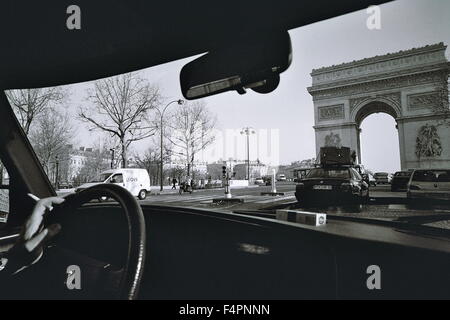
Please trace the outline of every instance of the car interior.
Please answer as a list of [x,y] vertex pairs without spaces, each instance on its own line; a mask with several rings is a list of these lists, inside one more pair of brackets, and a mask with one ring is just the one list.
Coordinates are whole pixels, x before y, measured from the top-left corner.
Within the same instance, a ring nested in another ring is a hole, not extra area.
[[[262,213],[227,213],[210,210],[143,205],[118,185],[106,184],[83,190],[71,196],[44,220],[44,224],[61,223],[61,234],[50,243],[42,260],[7,281],[8,291],[2,290],[0,296],[5,299],[346,299],[387,299],[450,298],[450,231],[419,224],[408,224],[403,221],[376,221],[362,218],[330,217],[326,225],[320,228],[272,218]],[[16,241],[35,203],[27,194],[31,193],[41,198],[57,195],[3,91],[8,89],[45,87],[89,81],[153,66],[183,58],[206,53],[180,70],[180,86],[186,99],[195,99],[232,90],[242,93],[249,89],[262,93],[273,92],[280,80],[280,75],[291,63],[290,42],[288,30],[365,8],[370,4],[381,4],[388,1],[259,1],[257,6],[252,2],[225,1],[213,3],[203,0],[192,2],[177,1],[175,11],[173,2],[135,1],[112,3],[105,1],[77,1],[86,13],[86,27],[78,33],[68,33],[58,17],[70,3],[64,0],[31,2],[7,0],[0,13],[0,28],[5,45],[0,52],[0,156],[10,178],[9,183],[0,187],[9,193],[9,212],[7,223],[0,223],[0,253],[6,252]],[[79,265],[83,271],[82,290],[66,290],[67,265]],[[378,264],[383,270],[383,290],[367,290],[367,267]],[[116,200],[94,205],[89,201],[105,196]]]

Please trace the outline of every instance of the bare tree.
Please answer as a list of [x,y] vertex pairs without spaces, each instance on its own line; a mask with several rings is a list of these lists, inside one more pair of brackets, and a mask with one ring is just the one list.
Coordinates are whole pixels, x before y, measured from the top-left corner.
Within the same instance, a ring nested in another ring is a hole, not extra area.
[[116,168],[120,166],[122,162],[122,157],[120,152],[121,148],[120,142],[117,136],[112,136],[107,134],[109,133],[105,132],[104,133],[106,134],[102,137],[100,145],[99,146],[101,145],[103,149],[105,149],[108,154],[109,163],[111,168]]
[[65,165],[69,166],[69,147],[71,144],[73,136],[72,128],[69,121],[69,116],[66,114],[61,114],[54,110],[46,110],[37,121],[37,124],[29,134],[30,141],[37,155],[43,166],[46,173],[49,174],[51,169],[55,166],[57,160],[60,162],[63,169]]
[[[135,152],[134,159],[136,166],[140,168],[147,169],[152,183],[155,184],[159,181],[161,173],[160,170],[161,155],[159,143],[153,141],[152,145],[142,154],[136,153]],[[170,161],[171,156],[171,152],[170,145],[164,143],[163,150],[163,161],[166,162]],[[167,175],[169,170],[164,170],[163,175],[163,180]]]
[[107,132],[111,135],[117,137],[120,143],[122,162],[122,167],[127,167],[127,152],[128,148],[132,142],[144,139],[153,135],[156,129],[150,120],[150,112],[156,105],[160,103],[160,95],[158,89],[148,83],[136,73],[128,73],[121,75],[96,81],[94,85],[94,90],[89,90],[87,100],[95,106],[91,109],[80,107],[78,114],[81,120],[91,125],[91,130],[95,129]]
[[183,176],[184,177],[186,174],[186,169],[178,166],[176,166],[168,169],[167,168],[167,173],[169,177],[175,178],[178,182],[181,182]]
[[167,137],[174,146],[173,154],[177,154],[185,159],[187,164],[187,176],[190,176],[192,167],[197,154],[215,141],[215,137],[212,133],[216,123],[216,117],[210,113],[204,102],[196,102],[194,103],[186,103],[179,107],[174,114],[172,124],[170,125],[172,128],[172,134]]
[[105,148],[99,144],[97,144],[92,151],[83,153],[85,160],[83,166],[81,167],[74,180],[76,184],[79,184],[91,181],[98,176],[101,172],[110,169],[110,152]]
[[142,154],[135,154],[134,159],[135,163],[138,168],[146,169],[149,174],[152,185],[159,180],[159,174],[160,153],[154,148],[149,148]]
[[53,87],[51,88],[21,89],[5,91],[7,97],[14,110],[16,115],[26,134],[29,134],[32,122],[46,111],[56,105],[64,103],[68,97],[68,92],[61,87]]

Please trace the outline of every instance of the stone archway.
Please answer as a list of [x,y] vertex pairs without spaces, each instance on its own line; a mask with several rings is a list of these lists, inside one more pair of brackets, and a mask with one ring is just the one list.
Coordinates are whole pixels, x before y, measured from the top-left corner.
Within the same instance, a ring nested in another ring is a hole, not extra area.
[[[398,126],[397,119],[401,119],[402,114],[401,111],[401,106],[392,101],[379,97],[381,98],[368,99],[357,105],[350,116],[353,121],[356,125],[357,143],[356,150],[357,157],[359,160],[362,159],[361,150],[361,125],[364,120],[368,117],[373,114],[380,113],[384,113],[390,115],[396,122],[396,128],[398,131]],[[399,145],[404,139],[402,132],[398,132]],[[402,163],[405,155],[400,151],[400,162]]]
[[[313,98],[315,113],[316,153],[321,147],[327,145],[347,146],[354,150],[361,160],[359,136],[361,122],[370,114],[381,112],[389,114],[396,120],[399,138],[401,164],[402,170],[424,167],[450,167],[450,126],[441,126],[442,118],[449,117],[448,102],[448,80],[450,72],[450,65],[445,56],[446,46],[442,43],[409,50],[318,69],[312,71],[312,86],[307,89]],[[430,139],[430,132],[434,133]]]

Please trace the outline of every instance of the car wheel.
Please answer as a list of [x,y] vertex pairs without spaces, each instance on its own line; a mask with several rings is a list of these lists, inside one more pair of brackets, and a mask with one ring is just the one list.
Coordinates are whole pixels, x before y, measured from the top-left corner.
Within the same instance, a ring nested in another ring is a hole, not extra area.
[[138,197],[140,200],[144,200],[145,199],[147,195],[147,191],[145,190],[141,190],[138,195]]

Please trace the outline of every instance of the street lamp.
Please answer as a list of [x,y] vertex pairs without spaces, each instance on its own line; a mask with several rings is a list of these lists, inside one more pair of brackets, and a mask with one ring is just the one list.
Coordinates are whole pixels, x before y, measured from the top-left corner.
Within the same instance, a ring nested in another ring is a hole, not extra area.
[[58,155],[56,155],[55,158],[56,169],[55,182],[55,189],[58,190],[59,180],[59,164]]
[[112,148],[110,149],[111,153],[111,169],[113,169],[114,158],[115,150],[116,149]]
[[243,135],[245,134],[247,137],[247,180],[250,181],[250,167],[249,150],[249,137],[251,134],[255,134],[256,132],[253,128],[249,127],[245,127],[241,130],[240,134]]
[[163,191],[163,120],[164,114],[166,110],[171,104],[176,103],[181,106],[184,102],[184,100],[180,99],[177,100],[174,100],[169,102],[164,108],[162,111],[157,107],[154,108],[158,111],[158,112],[160,116],[160,149],[161,147],[160,154],[160,191]]

